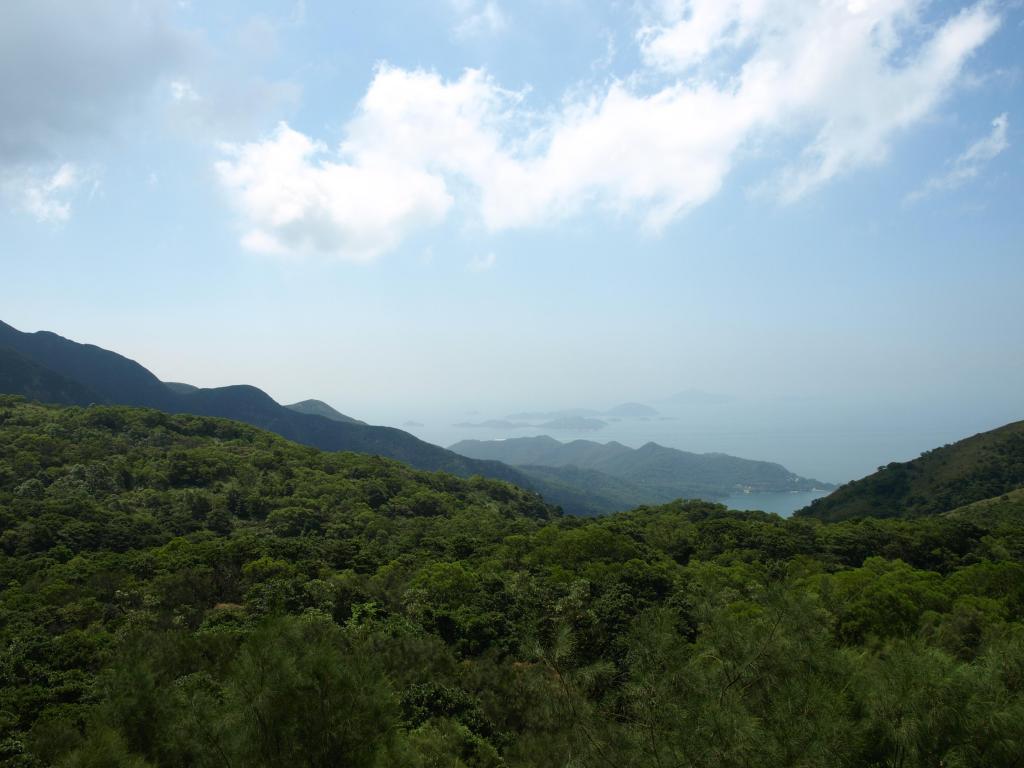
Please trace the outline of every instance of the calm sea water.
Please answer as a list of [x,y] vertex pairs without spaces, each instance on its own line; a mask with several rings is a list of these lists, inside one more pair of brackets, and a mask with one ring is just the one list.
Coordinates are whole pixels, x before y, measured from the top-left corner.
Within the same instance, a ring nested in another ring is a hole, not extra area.
[[783,517],[789,517],[793,512],[806,506],[816,499],[828,494],[828,491],[812,491],[736,494],[721,501],[731,509],[742,510],[758,510],[777,514]]

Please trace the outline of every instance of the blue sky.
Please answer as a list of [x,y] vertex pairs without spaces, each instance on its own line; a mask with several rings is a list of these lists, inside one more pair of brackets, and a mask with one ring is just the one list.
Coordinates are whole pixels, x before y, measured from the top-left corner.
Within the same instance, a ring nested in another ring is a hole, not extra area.
[[[48,329],[128,354],[162,377],[207,386],[252,382],[284,402],[316,396],[351,414],[383,423],[423,422],[422,436],[444,442],[459,414],[651,402],[691,388],[728,395],[738,405],[727,412],[683,414],[677,433],[652,435],[676,446],[782,460],[798,471],[841,480],[939,443],[1024,416],[1024,141],[1024,9],[1019,2],[954,3],[917,0],[660,0],[608,3],[457,0],[376,3],[15,1],[4,5],[0,39],[0,318],[24,330]],[[783,437],[795,432],[818,435],[794,447]]]

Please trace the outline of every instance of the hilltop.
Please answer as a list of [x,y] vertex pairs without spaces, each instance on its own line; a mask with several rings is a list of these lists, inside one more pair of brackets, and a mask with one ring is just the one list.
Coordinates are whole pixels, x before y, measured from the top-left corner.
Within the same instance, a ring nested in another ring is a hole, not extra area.
[[295,412],[325,417],[333,421],[345,423],[366,424],[364,422],[341,413],[328,404],[320,400],[314,399],[309,399],[283,406]]

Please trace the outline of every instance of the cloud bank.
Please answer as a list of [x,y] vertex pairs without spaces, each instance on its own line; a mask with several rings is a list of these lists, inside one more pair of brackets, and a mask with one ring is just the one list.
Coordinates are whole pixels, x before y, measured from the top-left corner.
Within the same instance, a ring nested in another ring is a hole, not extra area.
[[884,161],[895,139],[933,112],[956,85],[967,60],[997,29],[1000,19],[986,1],[939,20],[924,18],[925,0],[666,0],[636,36],[644,68],[543,112],[530,108],[527,93],[504,89],[483,70],[470,69],[454,80],[432,72],[380,65],[340,141],[333,148],[284,125],[259,142],[226,145],[216,173],[241,213],[246,249],[289,256],[318,255],[367,262],[396,247],[411,231],[441,222],[455,209],[488,231],[544,226],[594,208],[636,218],[644,229],[655,231],[716,196],[747,148],[775,142],[800,145],[794,159],[781,162],[764,185],[783,201],[795,201],[823,184],[859,168]]

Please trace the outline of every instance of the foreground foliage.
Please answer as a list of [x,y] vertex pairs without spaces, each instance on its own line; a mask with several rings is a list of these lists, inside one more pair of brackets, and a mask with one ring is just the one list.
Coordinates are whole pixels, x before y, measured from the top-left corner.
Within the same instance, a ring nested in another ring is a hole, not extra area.
[[0,766],[1015,766],[1024,756],[1024,530],[1017,515],[961,515],[911,521],[870,519],[830,525],[683,501],[599,519],[562,518],[533,495],[501,482],[418,472],[384,459],[308,449],[234,422],[116,407],[51,408],[0,397]]

